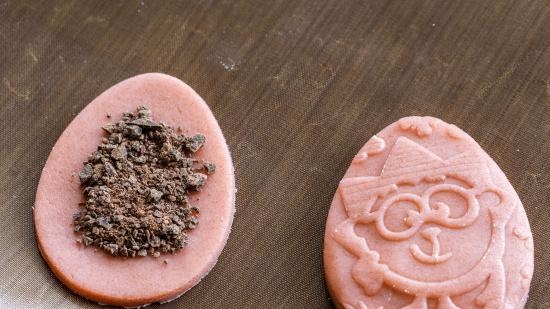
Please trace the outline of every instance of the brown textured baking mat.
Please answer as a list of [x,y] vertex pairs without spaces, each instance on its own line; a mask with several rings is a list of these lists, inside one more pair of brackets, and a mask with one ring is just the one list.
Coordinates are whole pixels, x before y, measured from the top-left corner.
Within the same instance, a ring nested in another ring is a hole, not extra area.
[[333,308],[325,288],[322,266],[322,247],[325,220],[334,191],[353,156],[370,136],[404,115],[432,115],[457,124],[477,140],[502,168],[522,199],[532,227],[535,244],[535,270],[527,308],[550,308],[550,5],[547,0],[449,1],[426,0],[398,1],[357,0],[295,1],[58,1],[0,1],[0,308],[100,308],[67,291],[52,275],[38,253],[33,232],[32,206],[40,172],[53,144],[72,118],[90,101],[114,83],[141,72],[159,71],[176,76],[188,83],[209,103],[223,130],[233,154],[238,185],[237,212],[230,239],[214,270],[198,285],[175,302],[151,308]]

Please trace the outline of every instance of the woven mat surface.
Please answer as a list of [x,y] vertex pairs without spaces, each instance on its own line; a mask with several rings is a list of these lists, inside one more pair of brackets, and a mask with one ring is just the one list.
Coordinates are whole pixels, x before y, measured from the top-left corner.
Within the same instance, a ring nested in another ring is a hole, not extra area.
[[502,168],[521,197],[532,227],[535,244],[535,271],[527,308],[550,308],[550,4],[548,0],[448,1],[424,0],[398,1],[357,0],[191,1],[60,1],[0,0],[0,247],[0,308],[100,308],[68,291],[53,276],[38,253],[33,232],[32,207],[40,172],[55,141],[71,120],[86,104],[114,83],[140,73],[157,71],[173,75],[188,83],[209,103],[223,130],[233,155],[237,180],[237,213],[229,241],[214,270],[199,284],[175,302],[153,308],[333,308],[325,288],[322,266],[323,227],[333,194],[352,157],[370,137],[391,122],[408,115],[432,115],[457,125],[474,137]]

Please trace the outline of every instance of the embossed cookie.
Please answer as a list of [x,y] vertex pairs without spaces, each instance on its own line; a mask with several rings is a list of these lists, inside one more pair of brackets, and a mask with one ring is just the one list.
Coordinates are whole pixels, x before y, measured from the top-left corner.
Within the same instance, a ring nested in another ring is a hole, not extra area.
[[533,243],[529,224],[520,199],[502,171],[471,137],[455,126],[435,118],[414,116],[401,119],[392,124],[370,139],[355,158],[338,187],[327,220],[325,239],[324,264],[328,288],[337,308],[353,309],[390,308],[422,309],[427,308],[448,309],[465,308],[524,308],[533,271]]

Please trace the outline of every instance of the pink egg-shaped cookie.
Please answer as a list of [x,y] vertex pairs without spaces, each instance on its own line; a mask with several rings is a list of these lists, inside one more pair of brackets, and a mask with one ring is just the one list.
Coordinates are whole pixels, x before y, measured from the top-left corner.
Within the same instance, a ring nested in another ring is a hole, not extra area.
[[[41,254],[57,278],[73,291],[91,300],[101,303],[129,307],[141,306],[155,302],[166,302],[178,297],[196,284],[212,269],[226,243],[231,227],[234,214],[235,186],[233,165],[225,139],[217,122],[207,105],[196,92],[180,80],[164,74],[151,73],[132,77],[117,84],[104,92],[83,109],[67,127],[54,146],[44,167],[37,189],[34,214],[37,241]],[[84,199],[78,178],[78,174],[87,158],[96,148],[104,135],[102,126],[120,119],[123,112],[134,112],[138,106],[146,106],[152,111],[154,119],[176,128],[181,127],[186,135],[201,133],[206,136],[206,144],[195,154],[197,158],[216,163],[216,172],[208,177],[208,181],[201,191],[190,195],[191,202],[200,208],[200,223],[189,235],[189,245],[174,254],[164,254],[157,258],[149,256],[132,258],[114,257],[101,250],[76,244],[77,235],[73,230],[73,216],[79,209],[79,205]]]
[[533,271],[533,242],[528,220],[519,197],[499,167],[470,136],[455,126],[432,117],[405,117],[390,125],[374,136],[365,144],[353,160],[334,196],[327,220],[324,247],[324,265],[328,289],[337,308],[354,309],[402,308],[413,309],[524,308]]

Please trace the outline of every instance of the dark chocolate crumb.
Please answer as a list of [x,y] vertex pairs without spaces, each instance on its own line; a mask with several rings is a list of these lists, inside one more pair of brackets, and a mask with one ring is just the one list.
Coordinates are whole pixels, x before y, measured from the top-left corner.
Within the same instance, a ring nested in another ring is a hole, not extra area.
[[162,127],[161,125],[155,122],[150,119],[143,118],[139,118],[129,122],[129,124],[137,125],[138,126],[142,128],[149,129],[158,129]]
[[196,152],[197,151],[202,147],[206,140],[205,136],[201,134],[197,134],[192,137],[189,137],[185,139],[185,143],[187,148],[192,152]]
[[88,163],[86,164],[85,164],[83,169],[80,171],[79,176],[80,182],[81,184],[85,184],[93,175],[93,165],[89,163]]
[[187,184],[190,189],[195,191],[199,191],[202,186],[204,185],[207,180],[207,176],[205,174],[199,173],[192,173],[187,175]]
[[163,193],[162,192],[157,190],[153,188],[153,189],[150,190],[149,197],[150,201],[155,202],[153,203],[159,202],[163,195]]
[[205,162],[203,165],[205,170],[207,174],[213,174],[216,170],[216,165],[213,163],[209,162]]
[[124,133],[124,135],[131,138],[135,139],[139,139],[140,138],[142,134],[142,128],[136,125],[129,125],[125,128]]
[[190,205],[188,196],[191,192],[200,190],[208,180],[207,174],[215,172],[215,164],[208,162],[201,165],[194,164],[203,161],[189,157],[204,145],[206,138],[201,133],[191,137],[176,134],[172,128],[153,120],[150,110],[141,106],[136,113],[124,113],[120,121],[102,127],[107,134],[95,152],[91,154],[78,176],[83,189],[86,202],[80,204],[81,211],[73,215],[75,232],[79,233],[81,238],[76,241],[86,246],[94,246],[116,256],[132,257],[149,255],[157,258],[163,253],[174,253],[188,244],[188,233],[198,225],[199,208]]

